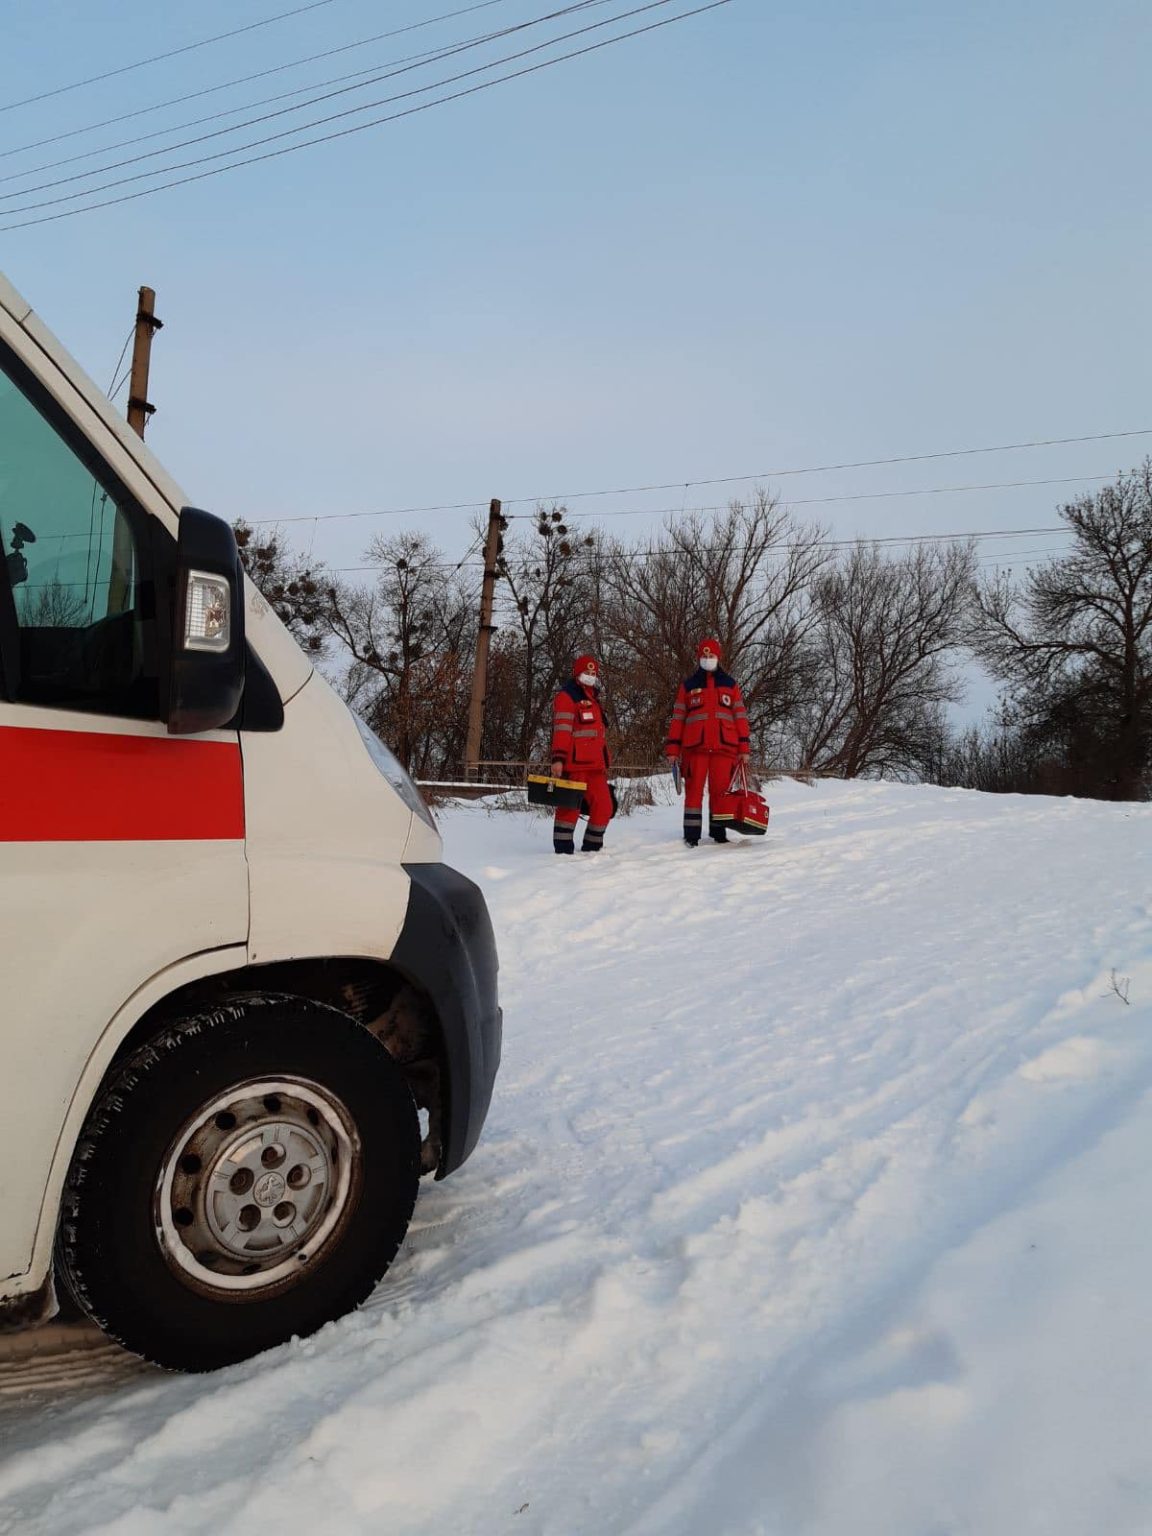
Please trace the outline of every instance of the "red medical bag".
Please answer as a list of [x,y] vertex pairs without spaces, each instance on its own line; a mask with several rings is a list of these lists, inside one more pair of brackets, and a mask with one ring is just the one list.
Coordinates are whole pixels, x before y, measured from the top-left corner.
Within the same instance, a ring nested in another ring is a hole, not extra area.
[[729,789],[734,801],[731,829],[744,835],[756,836],[765,835],[770,815],[769,807],[761,794],[749,790],[746,763],[740,762]]

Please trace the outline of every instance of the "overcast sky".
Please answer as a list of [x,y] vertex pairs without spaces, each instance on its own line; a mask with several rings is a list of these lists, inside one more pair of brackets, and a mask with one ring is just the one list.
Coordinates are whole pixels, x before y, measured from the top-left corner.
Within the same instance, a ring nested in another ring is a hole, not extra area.
[[[1152,427],[1149,152],[1152,141],[1152,10],[1146,0],[983,0],[974,4],[733,1],[717,10],[465,99],[311,149],[79,217],[0,234],[0,265],[101,384],[107,387],[143,281],[155,287],[165,327],[154,352],[152,443],[194,500],[229,517],[287,518],[684,481],[963,447]],[[482,10],[30,152],[20,146],[452,10],[468,0],[327,0],[306,13],[47,100],[0,111],[0,176],[542,15],[546,0],[494,0]],[[0,0],[7,104],[272,15],[293,1]],[[810,498],[1026,479],[1107,476],[1152,448],[1151,437],[779,479],[787,498]],[[1098,482],[799,506],[847,535],[1048,526],[1058,501]],[[624,0],[245,132],[240,143],[465,69],[636,5]],[[468,545],[468,512],[292,525],[299,542],[338,567],[357,562],[370,535],[421,522],[454,555]],[[131,147],[0,185],[8,210],[92,185],[22,189],[131,155]],[[582,500],[581,511],[715,505],[739,486]],[[701,2],[676,3],[564,45],[572,48]],[[639,536],[659,518],[630,517],[608,525]],[[231,145],[223,138],[176,153],[181,161]],[[256,114],[244,113],[174,135],[185,139]],[[1016,551],[1054,547],[1043,534],[1014,541]]]

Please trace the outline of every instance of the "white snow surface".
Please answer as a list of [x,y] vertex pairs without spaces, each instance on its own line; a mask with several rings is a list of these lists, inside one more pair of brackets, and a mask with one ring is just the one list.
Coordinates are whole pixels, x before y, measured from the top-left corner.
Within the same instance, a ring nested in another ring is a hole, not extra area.
[[1134,1536],[1152,1531],[1152,1222],[1152,809],[880,785],[775,783],[767,838],[689,851],[678,841],[678,806],[666,804],[613,824],[602,856],[555,859],[545,821],[476,803],[443,811],[448,857],[485,887],[500,942],[506,1047],[491,1118],[476,1154],[451,1180],[424,1185],[407,1246],[368,1307],[320,1334],[213,1377],[183,1378],[112,1363],[89,1378],[0,1390],[0,1531],[39,1536],[273,1532],[708,1536]]

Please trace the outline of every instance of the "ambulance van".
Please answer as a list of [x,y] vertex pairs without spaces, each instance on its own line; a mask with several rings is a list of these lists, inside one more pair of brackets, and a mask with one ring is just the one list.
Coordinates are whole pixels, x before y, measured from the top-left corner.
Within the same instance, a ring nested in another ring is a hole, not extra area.
[[230,526],[193,506],[11,286],[0,280],[0,1330],[35,1325],[66,1299],[128,1348],[170,1369],[210,1370],[311,1331],[362,1303],[383,1276],[405,1236],[421,1175],[450,1175],[474,1149],[489,1105],[501,1050],[496,948],[479,889],[444,863],[434,819],[398,761],[320,676],[243,573]]

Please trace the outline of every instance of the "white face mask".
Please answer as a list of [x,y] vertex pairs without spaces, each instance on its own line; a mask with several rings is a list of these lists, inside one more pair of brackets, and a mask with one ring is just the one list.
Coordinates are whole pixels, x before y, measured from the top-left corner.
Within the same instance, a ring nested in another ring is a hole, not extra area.
[[597,675],[589,672],[584,672],[578,675],[578,680],[584,687],[593,687],[599,685],[599,679]]
[[711,656],[702,658],[700,664],[703,670],[707,672],[714,672],[718,666],[718,658]]

